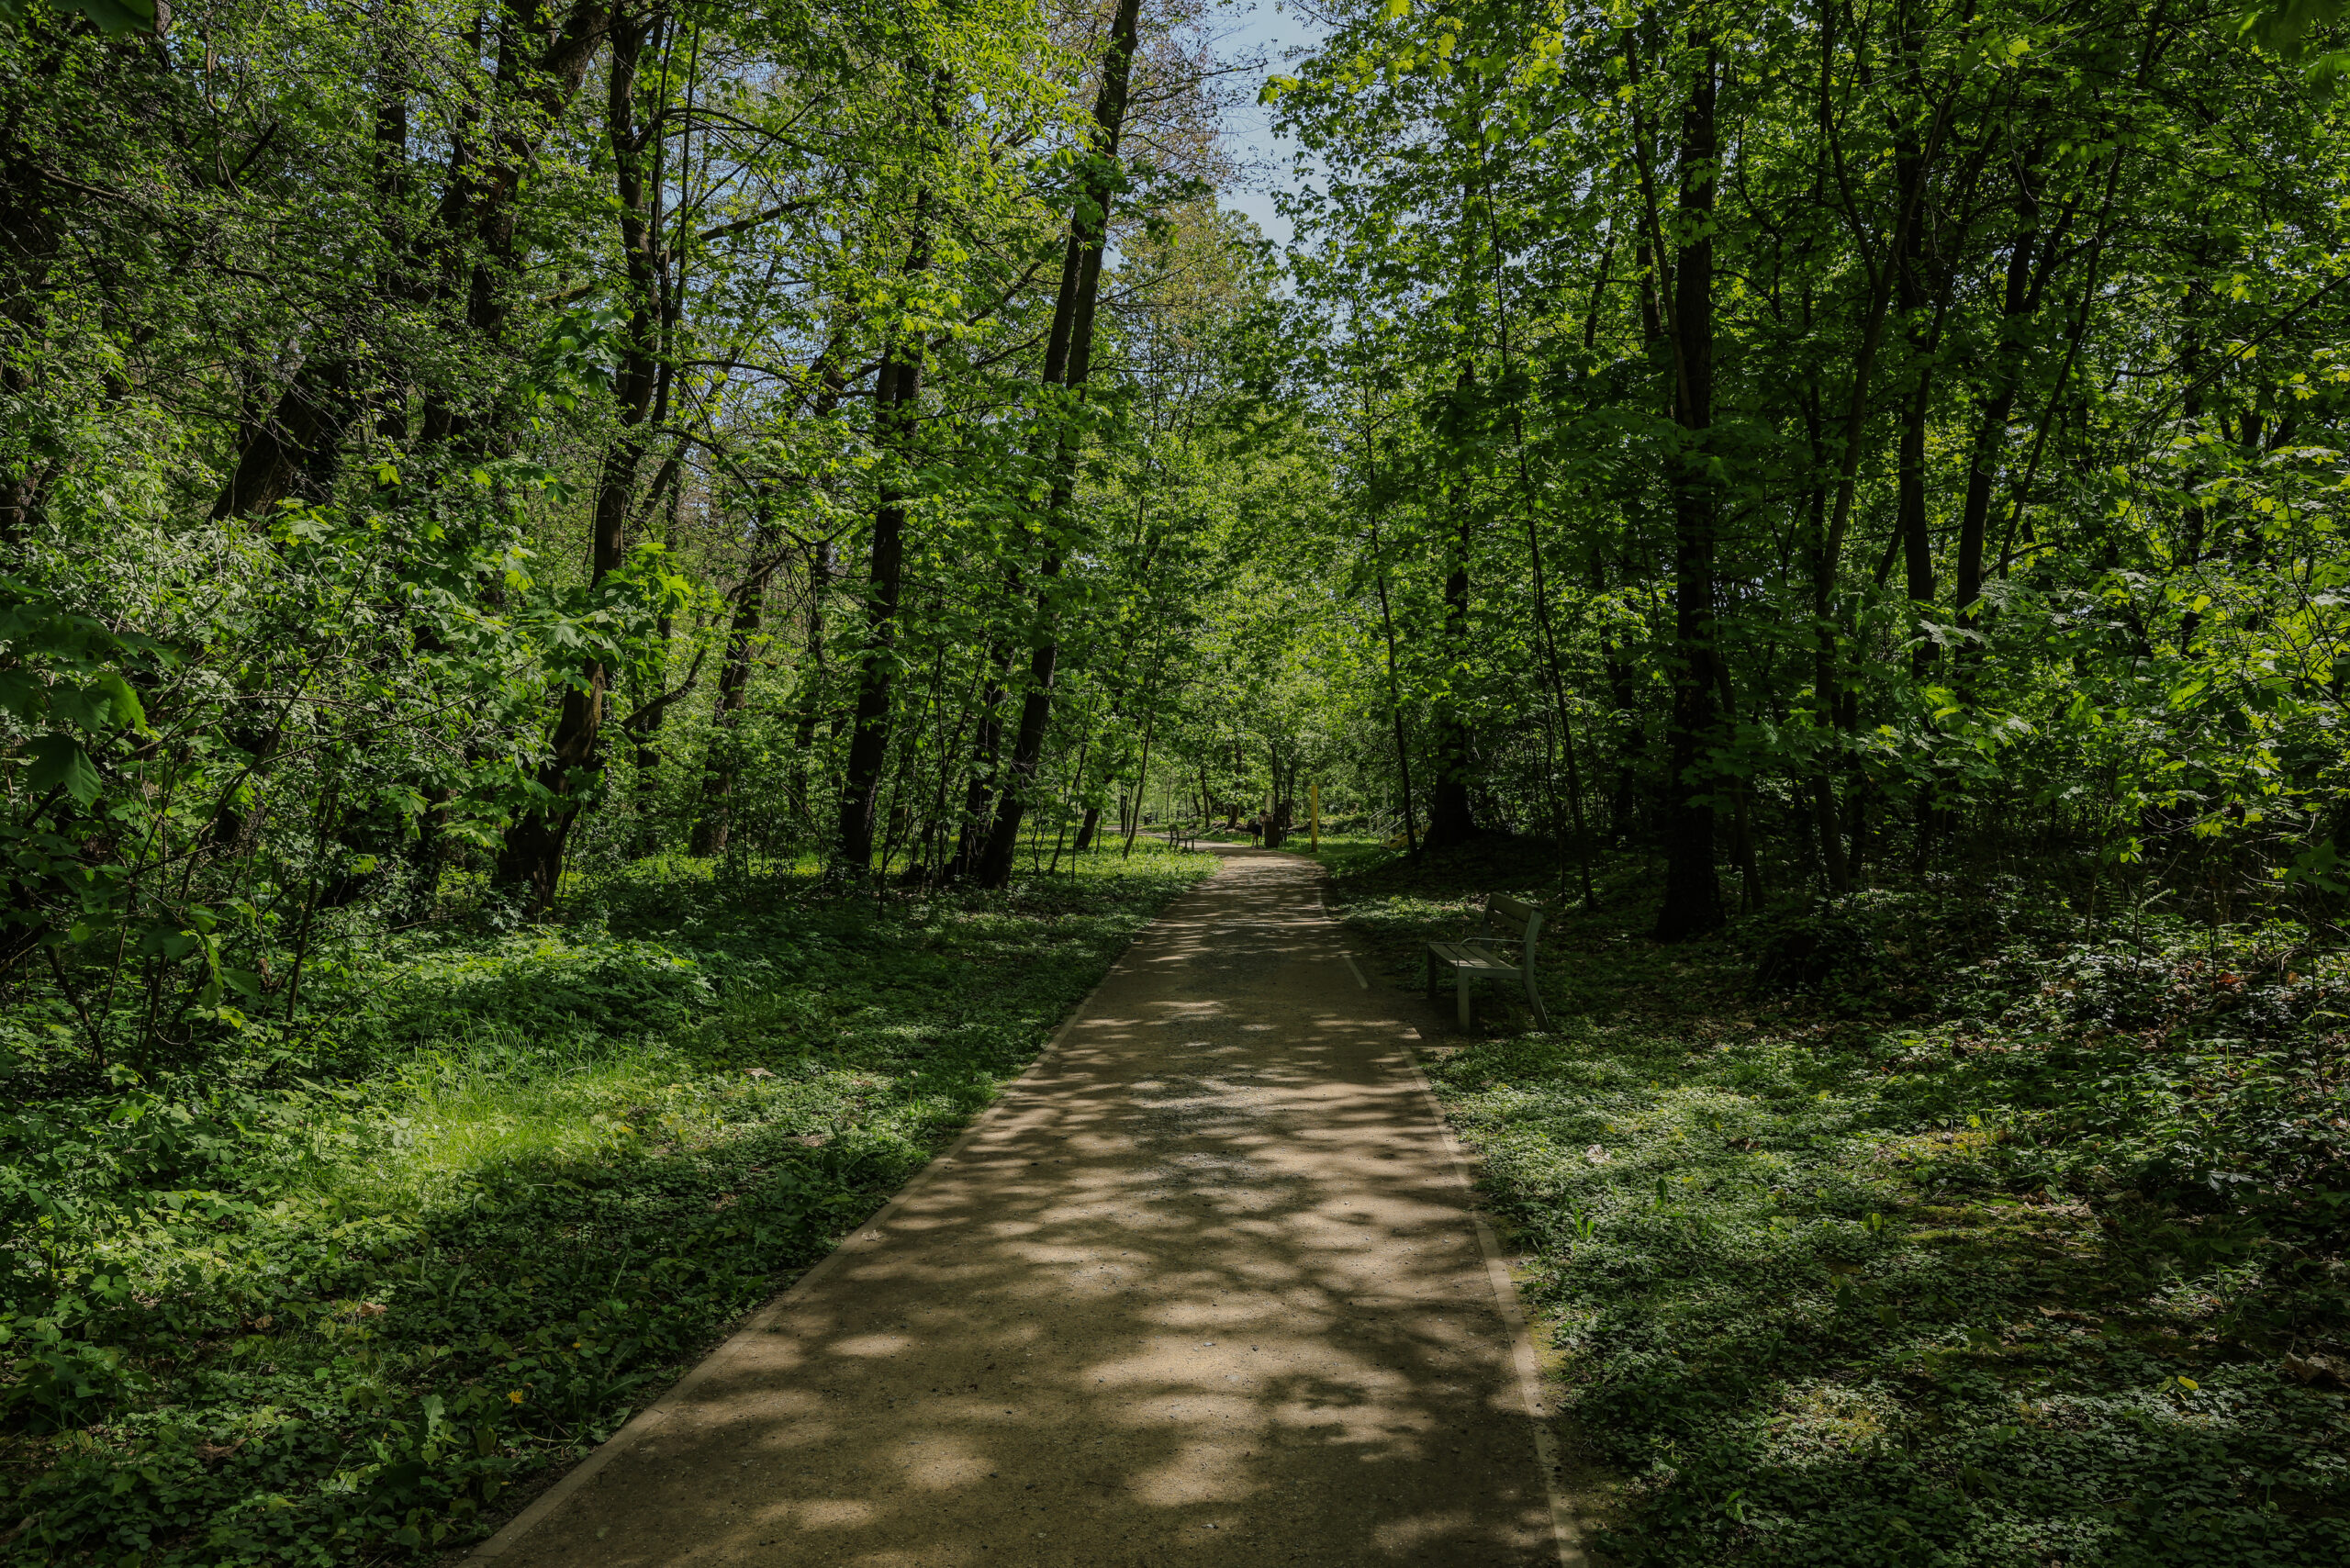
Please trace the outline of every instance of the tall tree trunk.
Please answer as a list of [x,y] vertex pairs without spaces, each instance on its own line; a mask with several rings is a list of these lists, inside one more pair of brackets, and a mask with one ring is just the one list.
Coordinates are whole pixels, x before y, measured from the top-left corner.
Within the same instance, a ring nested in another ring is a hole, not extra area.
[[[2047,262],[2035,264],[2040,250],[2040,203],[2032,182],[2037,156],[2022,159],[2016,184],[2016,228],[2009,245],[2001,300],[2000,340],[1992,355],[1986,385],[1976,401],[1976,429],[1971,446],[1967,486],[1963,507],[1954,576],[1954,611],[1961,625],[1971,623],[1982,592],[1988,518],[2026,349],[2020,339],[2023,327],[2036,308],[2054,263],[2056,245],[2050,244]],[[2060,223],[2057,240],[2070,225]]]
[[980,697],[979,723],[974,739],[972,769],[968,781],[956,852],[947,875],[950,881],[975,879],[988,840],[991,807],[1002,758],[1002,709],[1007,694],[1012,655],[1009,644],[992,638],[983,650],[982,662],[987,672]]
[[[640,129],[636,118],[638,70],[644,50],[656,37],[664,19],[656,16],[612,26],[606,128],[613,154],[623,258],[632,308],[629,334],[612,386],[618,431],[605,450],[599,473],[591,535],[591,590],[623,564],[627,529],[646,442],[644,426],[654,396],[659,356],[656,291],[658,189],[645,178],[646,140],[654,128]],[[547,800],[524,812],[508,830],[497,869],[498,883],[525,889],[534,913],[551,906],[559,889],[568,830],[595,782],[610,672],[600,660],[592,660],[567,683],[548,755],[536,776]]]
[[1678,251],[1672,331],[1679,375],[1676,414],[1684,440],[1673,470],[1675,647],[1668,668],[1672,689],[1665,890],[1655,934],[1662,940],[1678,940],[1716,928],[1725,919],[1714,858],[1714,812],[1704,801],[1715,781],[1700,775],[1717,725],[1714,701],[1716,496],[1708,470],[1713,370],[1713,215],[1717,151],[1715,54],[1709,37],[1693,28],[1691,46],[1703,59],[1683,114],[1680,207],[1688,239]]
[[795,815],[802,824],[811,821],[811,809],[808,795],[808,781],[813,770],[818,725],[829,699],[830,677],[826,654],[825,600],[838,574],[837,545],[829,539],[809,544],[809,583],[801,666],[797,685],[794,767],[790,781],[791,802]]
[[[1072,218],[1041,382],[1079,398],[1089,377],[1096,305],[1121,135],[1127,108],[1131,68],[1137,43],[1140,0],[1119,0],[1094,110],[1093,164]],[[1074,488],[1078,440],[1066,427],[1057,433],[1037,599],[1038,639],[1030,660],[1027,689],[992,827],[977,868],[977,880],[986,887],[1003,888],[1010,879],[1023,814],[1038,771],[1050,711],[1059,647],[1051,623],[1051,601],[1067,543],[1062,537]]]
[[[1808,492],[1805,550],[1810,578],[1813,633],[1813,710],[1815,729],[1823,738],[1839,734],[1836,696],[1841,686],[1834,620],[1835,564],[1829,546],[1828,494],[1823,481],[1828,471],[1825,428],[1816,393],[1807,390],[1803,404],[1815,475]],[[1810,813],[1825,879],[1831,893],[1845,893],[1851,885],[1834,796],[1832,754],[1820,757],[1809,779]]]
[[[1431,786],[1425,848],[1437,851],[1468,843],[1483,832],[1475,818],[1470,786],[1473,768],[1473,743],[1467,722],[1451,698],[1439,701],[1435,715],[1435,778]],[[1453,522],[1446,533],[1450,561],[1443,587],[1445,644],[1456,678],[1468,662],[1471,599],[1471,510],[1466,495],[1449,495],[1447,507]],[[1457,385],[1463,392],[1473,385],[1473,371],[1464,364]]]
[[[923,346],[918,333],[904,330],[880,365],[875,397],[884,455],[871,546],[863,644],[860,648],[857,691],[839,810],[833,872],[860,879],[871,874],[875,815],[890,734],[890,705],[896,657],[897,622],[902,591],[907,493],[912,478],[923,374]],[[929,264],[928,192],[923,192],[915,202],[913,243],[905,273],[911,277],[925,272]]]

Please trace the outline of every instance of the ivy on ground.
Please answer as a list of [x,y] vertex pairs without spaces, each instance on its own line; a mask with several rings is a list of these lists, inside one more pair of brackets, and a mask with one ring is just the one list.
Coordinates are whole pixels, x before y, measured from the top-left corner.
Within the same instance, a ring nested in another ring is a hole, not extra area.
[[[2339,1026],[2350,1010],[2350,957],[2298,926],[2198,928],[2150,919],[2094,924],[2020,890],[1928,887],[1788,907],[1704,943],[1651,943],[1637,870],[1610,877],[1600,914],[1562,914],[1542,970],[1554,1028],[1540,1034],[1496,990],[1473,1036],[1440,1036],[1431,1079],[1483,1164],[1488,1201],[1516,1233],[1528,1296],[1550,1338],[1576,1436],[1620,1478],[1618,1518],[1602,1544],[1625,1563],[2045,1568],[2047,1564],[2332,1565],[2350,1561],[2350,1293],[2343,1251],[2350,1192],[2350,1080]],[[1551,857],[1498,847],[1358,867],[1332,893],[1399,983],[1417,984],[1420,942],[1454,928],[1485,891],[1526,884]]]
[[20,1563],[324,1564],[421,1556],[481,1536],[509,1493],[610,1434],[736,1320],[831,1249],[1013,1076],[1165,900],[1214,866],[1207,856],[1145,856],[989,895],[878,905],[870,896],[832,897],[808,878],[723,891],[693,880],[621,881],[601,890],[602,917],[512,933],[429,934],[347,977],[331,1037],[96,1094],[59,1093],[41,1019],[10,1020],[0,1151],[0,1473],[16,1496],[0,1528],[0,1561]]

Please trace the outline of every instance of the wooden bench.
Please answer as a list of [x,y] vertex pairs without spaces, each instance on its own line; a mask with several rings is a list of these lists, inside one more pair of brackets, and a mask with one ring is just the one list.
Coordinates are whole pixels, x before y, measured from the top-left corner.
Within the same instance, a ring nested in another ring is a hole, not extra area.
[[[1494,894],[1485,902],[1479,934],[1455,942],[1431,943],[1427,949],[1427,994],[1432,1001],[1438,996],[1439,971],[1449,969],[1455,980],[1459,1025],[1465,1031],[1474,1023],[1470,981],[1476,979],[1520,981],[1539,1027],[1549,1028],[1547,1010],[1536,986],[1535,970],[1539,939],[1545,917],[1541,908],[1505,895]],[[1506,944],[1518,947],[1517,961],[1509,963],[1499,951]]]

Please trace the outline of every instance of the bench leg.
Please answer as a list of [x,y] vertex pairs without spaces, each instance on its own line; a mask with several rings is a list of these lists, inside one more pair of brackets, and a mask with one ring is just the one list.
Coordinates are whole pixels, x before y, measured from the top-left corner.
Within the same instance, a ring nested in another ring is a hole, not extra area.
[[1457,997],[1457,1014],[1459,1025],[1464,1033],[1473,1027],[1473,1011],[1470,976],[1467,970],[1456,971]]
[[1530,970],[1525,978],[1527,994],[1538,1027],[1546,1031],[1550,1027],[1546,1007],[1538,991]]

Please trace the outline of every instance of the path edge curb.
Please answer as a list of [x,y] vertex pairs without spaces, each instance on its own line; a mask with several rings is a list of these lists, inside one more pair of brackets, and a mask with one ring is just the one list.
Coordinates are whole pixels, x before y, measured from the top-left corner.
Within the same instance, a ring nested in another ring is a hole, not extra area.
[[487,1539],[448,1561],[460,1564],[494,1563],[613,1460],[641,1443],[722,1366],[771,1326],[798,1294],[830,1272],[858,1243],[875,1241],[899,1210],[955,1160],[978,1136],[1004,1113],[1019,1089],[1051,1062],[1102,988],[1119,972],[1135,948],[1183,898],[1224,872],[1221,862],[1215,872],[1187,888],[1131,937],[1093,985],[1071,1008],[1031,1062],[946,1148],[925,1163],[881,1208],[795,1280],[763,1304],[656,1398],[558,1478]]
[[[1584,1548],[1582,1529],[1562,1486],[1561,1455],[1544,1405],[1544,1383],[1539,1356],[1507,1260],[1477,1196],[1472,1162],[1464,1151],[1412,1045],[1405,1041],[1399,1053],[1438,1131],[1447,1157],[1471,1199],[1467,1206],[1499,1313],[1510,1336],[1513,1365],[1534,1436],[1537,1463],[1544,1479],[1559,1568],[1594,1568],[1593,1560]],[[1354,955],[1338,915],[1328,908],[1325,895],[1330,879],[1326,868],[1315,893],[1315,907],[1329,925],[1360,988],[1374,990],[1354,963]],[[1426,1044],[1426,1037],[1416,1025],[1404,1024],[1412,1039]]]

